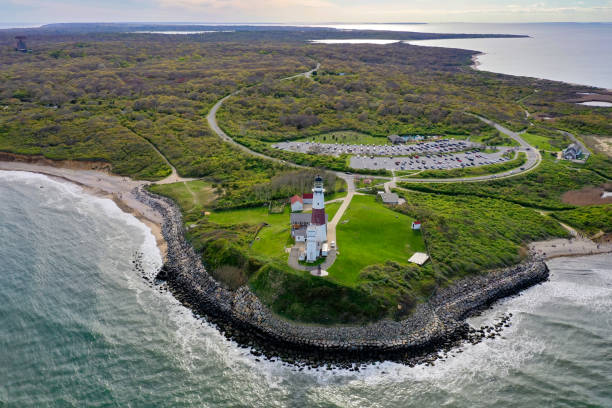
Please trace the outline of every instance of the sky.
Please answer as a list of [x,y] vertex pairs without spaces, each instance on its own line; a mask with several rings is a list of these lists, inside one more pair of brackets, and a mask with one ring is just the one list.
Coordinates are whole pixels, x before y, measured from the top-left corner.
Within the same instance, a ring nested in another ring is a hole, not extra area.
[[388,22],[556,22],[560,21],[581,22],[612,22],[612,0],[584,0],[580,1],[560,0],[535,1],[529,0],[308,0],[0,0],[0,23],[104,22],[202,22],[219,23],[226,22],[275,23]]

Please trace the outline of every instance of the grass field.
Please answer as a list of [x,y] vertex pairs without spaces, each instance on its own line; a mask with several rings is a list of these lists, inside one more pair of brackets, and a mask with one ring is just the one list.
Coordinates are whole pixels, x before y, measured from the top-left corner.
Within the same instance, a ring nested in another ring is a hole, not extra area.
[[[286,205],[284,213],[278,214],[269,214],[267,207],[261,207],[231,210],[225,211],[213,211],[209,217],[209,220],[220,225],[235,225],[243,223],[254,225],[263,223],[267,224],[259,232],[250,249],[256,254],[265,256],[265,257],[286,262],[288,255],[284,253],[284,248],[290,245],[290,227],[289,223],[290,211],[290,207]],[[331,220],[341,205],[340,201],[326,205],[326,212]]]
[[155,185],[150,186],[150,190],[155,193],[171,197],[175,200],[184,212],[188,212],[197,209],[205,208],[211,204],[216,197],[210,182],[199,180],[183,182]]
[[366,144],[383,145],[390,144],[386,137],[377,137],[366,134],[353,131],[333,131],[335,132],[324,133],[299,140],[302,141],[307,141],[334,144],[332,143],[345,144]]
[[348,286],[355,286],[361,270],[366,266],[385,263],[387,261],[394,261],[405,265],[409,257],[416,251],[424,251],[424,242],[420,233],[411,229],[412,218],[393,211],[376,201],[374,196],[363,196],[355,195],[337,228],[337,236],[339,255],[329,272],[330,279]]
[[527,132],[523,134],[522,133],[521,137],[530,144],[538,149],[548,151],[558,151],[562,150],[561,148],[552,146],[548,137],[542,135],[534,134]]

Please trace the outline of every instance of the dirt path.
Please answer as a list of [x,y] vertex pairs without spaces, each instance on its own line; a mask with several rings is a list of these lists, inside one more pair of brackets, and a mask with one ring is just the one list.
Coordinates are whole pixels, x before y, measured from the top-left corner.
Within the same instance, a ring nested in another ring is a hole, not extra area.
[[183,182],[195,180],[197,179],[193,178],[186,178],[179,176],[179,175],[176,169],[162,152],[152,143],[147,139],[143,137],[143,139],[147,141],[151,146],[163,159],[171,169],[171,174],[167,177],[161,180],[154,182],[154,184],[169,184],[179,182]]

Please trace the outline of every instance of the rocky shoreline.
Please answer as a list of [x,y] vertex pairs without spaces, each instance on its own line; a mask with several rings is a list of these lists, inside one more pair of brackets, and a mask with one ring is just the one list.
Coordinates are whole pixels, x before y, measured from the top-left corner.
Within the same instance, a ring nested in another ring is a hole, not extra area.
[[513,295],[528,287],[546,280],[548,276],[548,269],[543,261],[534,259],[519,265],[464,279],[452,286],[441,290],[425,304],[420,304],[410,317],[401,321],[386,320],[362,326],[331,327],[302,325],[287,321],[271,313],[246,286],[234,291],[226,289],[208,274],[199,257],[185,238],[180,210],[171,200],[148,192],[142,186],[133,190],[134,197],[163,215],[162,233],[167,243],[167,259],[157,278],[165,281],[174,296],[197,315],[204,316],[226,336],[244,347],[249,347],[256,356],[263,355],[269,358],[279,357],[285,361],[299,365],[318,366],[325,364],[342,364],[386,360],[400,361],[413,364],[433,361],[440,350],[448,350],[464,341],[476,342],[485,337],[495,336],[508,321],[508,316],[503,317],[498,325],[477,330],[470,328],[464,319],[479,312],[498,299]]

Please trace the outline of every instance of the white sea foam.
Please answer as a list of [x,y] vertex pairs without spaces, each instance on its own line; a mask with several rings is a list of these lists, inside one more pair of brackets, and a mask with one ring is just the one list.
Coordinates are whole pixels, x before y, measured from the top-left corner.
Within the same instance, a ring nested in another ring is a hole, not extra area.
[[[139,230],[142,235],[142,242],[138,249],[143,255],[142,263],[145,271],[152,278],[162,264],[161,254],[151,229],[132,215],[121,210],[113,200],[96,196],[88,193],[81,187],[73,183],[58,180],[42,174],[19,171],[0,171],[0,179],[11,182],[17,182],[49,189],[57,191],[57,194],[49,193],[45,195],[45,201],[39,204],[62,210],[68,204],[80,214],[86,216],[98,211],[108,218],[116,220]],[[69,202],[65,199],[69,197]]]

